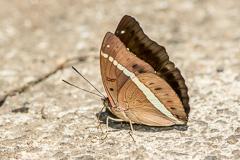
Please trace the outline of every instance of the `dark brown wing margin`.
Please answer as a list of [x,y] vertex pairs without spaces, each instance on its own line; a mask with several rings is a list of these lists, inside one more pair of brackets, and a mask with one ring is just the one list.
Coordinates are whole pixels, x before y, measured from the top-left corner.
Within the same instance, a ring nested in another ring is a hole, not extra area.
[[177,94],[181,100],[187,115],[187,118],[190,111],[188,91],[188,89],[185,83],[185,81],[181,74],[179,69],[175,67],[174,63],[169,60],[169,57],[166,51],[165,47],[162,46],[151,40],[143,31],[139,24],[133,17],[126,15],[125,15],[120,22],[115,32],[115,35],[118,36],[121,41],[125,44],[128,49],[138,57],[151,65],[157,73],[156,74],[165,80],[174,90]]

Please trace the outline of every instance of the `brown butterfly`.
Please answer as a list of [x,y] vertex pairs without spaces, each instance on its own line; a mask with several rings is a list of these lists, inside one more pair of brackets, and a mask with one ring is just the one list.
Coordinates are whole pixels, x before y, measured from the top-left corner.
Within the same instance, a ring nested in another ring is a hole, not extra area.
[[102,43],[100,54],[100,64],[102,80],[108,97],[103,99],[104,106],[120,119],[116,119],[109,117],[107,119],[107,127],[108,125],[108,119],[110,119],[121,122],[122,121],[129,122],[132,130],[132,123],[138,124],[142,124],[150,126],[161,126],[182,125],[187,123],[188,119],[188,115],[190,111],[188,91],[185,81],[181,74],[179,69],[175,67],[174,63],[169,60],[169,57],[164,47],[151,40],[143,31],[138,22],[132,16],[125,15],[120,22],[114,34],[107,32]]

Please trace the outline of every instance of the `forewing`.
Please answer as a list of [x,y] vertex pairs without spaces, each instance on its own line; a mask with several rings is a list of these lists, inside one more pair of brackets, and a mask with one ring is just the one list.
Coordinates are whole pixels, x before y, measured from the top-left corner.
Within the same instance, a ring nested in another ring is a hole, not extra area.
[[102,79],[105,89],[107,93],[110,98],[110,102],[112,100],[115,104],[117,103],[117,99],[118,93],[120,89],[126,82],[128,80],[133,76],[143,73],[154,73],[154,70],[150,65],[143,61],[138,58],[130,52],[127,49],[123,43],[113,34],[109,32],[105,35],[102,45],[100,53],[100,64]]

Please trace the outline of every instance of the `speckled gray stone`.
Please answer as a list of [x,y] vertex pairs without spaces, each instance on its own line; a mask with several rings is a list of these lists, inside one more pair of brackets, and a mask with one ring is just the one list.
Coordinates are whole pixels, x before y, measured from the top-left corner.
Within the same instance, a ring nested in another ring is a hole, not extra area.
[[[240,34],[239,30],[240,22],[240,0],[225,1],[181,0],[160,1],[156,0],[144,1],[124,1],[120,0],[112,1],[107,0],[95,1],[61,1],[53,0],[49,1],[31,0],[26,1],[10,0],[0,0],[0,95],[12,90],[53,70],[64,59],[89,54],[89,58],[84,62],[73,64],[76,68],[104,94],[100,73],[99,59],[91,58],[90,55],[98,56],[103,37],[107,31],[114,31],[123,15],[130,14],[138,20],[147,35],[160,44],[165,46],[171,59],[181,71],[189,88],[190,103],[191,109],[187,130],[180,127],[151,127],[139,125],[134,125],[134,135],[136,142],[134,143],[129,134],[129,124],[125,124],[121,127],[120,123],[110,121],[108,137],[104,140],[97,122],[97,115],[103,106],[100,98],[67,85],[61,81],[64,79],[90,91],[96,91],[69,67],[56,73],[27,91],[7,98],[4,104],[0,108],[0,160],[17,159],[107,159],[195,159],[213,160],[218,159],[240,159],[240,112],[240,96],[239,92],[240,84]],[[106,117],[111,113],[103,112],[101,118],[103,130],[106,130]],[[22,107],[28,107],[28,113],[11,112]]]

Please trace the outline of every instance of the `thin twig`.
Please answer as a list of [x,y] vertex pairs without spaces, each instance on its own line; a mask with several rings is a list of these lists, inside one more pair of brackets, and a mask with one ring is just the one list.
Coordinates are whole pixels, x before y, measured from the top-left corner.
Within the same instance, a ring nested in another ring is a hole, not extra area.
[[64,68],[72,66],[73,63],[81,62],[86,61],[86,59],[91,57],[96,58],[98,58],[98,56],[94,55],[83,55],[81,56],[70,58],[65,61],[61,64],[57,66],[54,70],[48,73],[43,75],[36,79],[27,83],[22,86],[12,90],[8,92],[2,96],[0,96],[0,107],[2,106],[8,96],[13,96],[18,93],[20,94],[29,89],[40,82],[44,80],[50,76],[54,74],[58,71],[64,69]]

